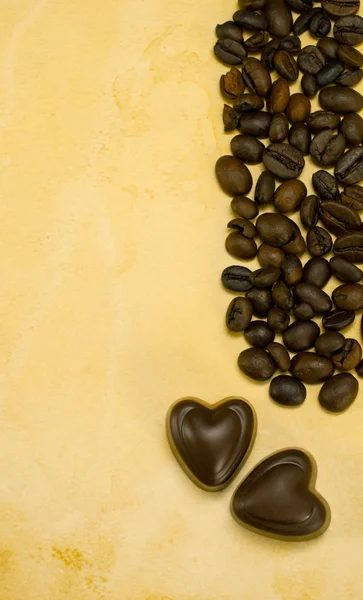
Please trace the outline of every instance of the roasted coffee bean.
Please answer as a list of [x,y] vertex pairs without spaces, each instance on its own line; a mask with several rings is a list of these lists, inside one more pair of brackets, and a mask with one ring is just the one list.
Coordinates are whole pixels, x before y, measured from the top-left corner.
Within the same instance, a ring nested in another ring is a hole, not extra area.
[[300,122],[292,125],[289,131],[288,138],[289,144],[299,150],[304,157],[309,154],[310,145],[311,141],[311,136],[310,132],[308,128],[305,124]]
[[[315,227],[319,217],[319,212],[320,200],[314,195],[308,195],[303,201],[300,207],[300,218],[303,225],[309,230]],[[314,243],[316,234],[314,234],[310,240],[310,244]]]
[[300,176],[305,165],[305,161],[302,154],[295,147],[282,143],[268,145],[263,154],[263,161],[266,168],[279,178],[283,180],[294,179]]
[[279,279],[281,272],[280,268],[270,265],[265,267],[264,267],[255,271],[250,274],[250,279],[254,286],[260,288],[271,288],[275,282]]
[[247,135],[252,135],[261,139],[268,138],[269,134],[269,129],[272,116],[267,112],[259,111],[254,112],[242,114],[239,120],[239,130],[243,133]]
[[283,261],[281,265],[281,270],[282,278],[288,286],[294,286],[302,280],[303,274],[303,269],[302,264],[300,260],[297,256],[291,254],[286,256]]
[[260,175],[257,181],[255,191],[255,201],[259,204],[269,204],[272,200],[275,189],[275,179],[273,175],[268,171],[263,171]]
[[276,365],[281,372],[285,372],[289,370],[290,364],[290,356],[288,352],[285,347],[281,344],[277,342],[271,342],[267,347],[268,352],[270,353]]
[[301,41],[299,37],[295,35],[291,36],[288,36],[282,39],[280,45],[281,50],[286,50],[293,54],[298,53],[301,49]]
[[269,325],[275,332],[280,333],[284,332],[288,328],[290,321],[290,316],[285,311],[278,307],[273,307],[269,312],[267,316],[267,320]]
[[275,337],[275,333],[269,325],[264,321],[258,320],[254,320],[256,321],[251,321],[244,331],[244,336],[247,342],[252,346],[259,348],[265,348],[273,341]]
[[312,352],[301,352],[296,354],[291,361],[290,371],[293,376],[306,383],[315,383],[329,379],[333,374],[334,370],[334,366],[330,359],[326,357],[320,356]]
[[317,41],[317,48],[321,51],[327,60],[333,60],[337,58],[337,53],[339,46],[338,42],[334,38],[328,37],[323,37]]
[[220,88],[222,93],[224,97],[230,101],[232,101],[243,94],[245,87],[241,72],[237,68],[233,67],[225,74],[221,76],[220,81]]
[[259,10],[265,7],[267,3],[267,0],[239,0],[238,2],[241,9],[253,10],[254,11]]
[[244,41],[245,48],[253,52],[256,52],[266,46],[269,40],[269,33],[266,31],[258,31]]
[[323,11],[319,11],[314,14],[310,22],[309,29],[310,33],[314,36],[319,37],[323,37],[329,34],[331,27],[331,23],[328,17]]
[[261,55],[261,62],[269,71],[273,71],[275,69],[274,64],[274,57],[276,52],[280,46],[280,40],[276,38],[272,38],[266,45],[263,49]]
[[288,51],[279,49],[274,56],[274,64],[275,68],[280,75],[289,81],[296,81],[298,77],[299,73],[298,65],[292,55]]
[[234,21],[228,21],[222,24],[218,24],[216,27],[216,36],[220,39],[230,39],[242,43],[243,41],[243,32],[242,28],[238,26]]
[[227,237],[225,243],[225,247],[228,253],[232,256],[239,259],[250,259],[255,257],[257,253],[257,247],[256,243],[254,239],[248,238],[238,232],[231,232]]
[[247,56],[247,53],[242,43],[236,41],[232,39],[221,39],[216,42],[214,48],[214,52],[217,58],[222,62],[229,65],[241,65]]
[[363,286],[357,283],[352,284],[343,284],[337,287],[333,292],[332,296],[334,303],[336,307],[345,310],[355,310],[355,311],[363,309]]
[[254,315],[259,318],[265,318],[268,314],[273,305],[272,295],[270,290],[265,288],[253,288],[246,293],[246,298],[251,302]]
[[335,256],[330,259],[330,266],[331,270],[336,277],[341,281],[345,283],[357,283],[362,280],[363,276],[363,271],[355,265],[340,257]]
[[287,254],[300,255],[304,253],[306,249],[306,244],[304,239],[297,225],[294,222],[293,229],[293,235],[291,239],[288,243],[283,246],[283,251]]
[[344,70],[344,66],[337,60],[330,60],[316,75],[316,80],[318,87],[322,87],[327,85],[337,80],[338,77],[342,74]]
[[252,31],[267,30],[267,22],[266,18],[262,15],[256,12],[249,10],[241,9],[234,13],[233,20],[240,26],[244,29]]
[[247,376],[256,381],[265,381],[271,378],[276,370],[276,365],[271,356],[267,351],[261,348],[248,348],[240,353],[238,360],[238,365],[241,371]]
[[303,278],[304,282],[308,283],[312,283],[316,285],[320,288],[324,287],[330,279],[332,274],[329,262],[324,258],[319,256],[310,258],[304,266],[303,273]]
[[231,141],[231,148],[232,154],[238,158],[242,161],[248,164],[256,164],[260,163],[262,159],[262,155],[265,148],[264,144],[254,136],[250,136],[243,134],[241,134],[234,137]]
[[300,302],[305,302],[310,305],[313,310],[315,314],[319,314],[328,313],[332,307],[332,303],[329,295],[322,290],[315,284],[309,283],[303,282],[305,283],[299,283],[295,286],[294,291],[294,295],[296,299]]
[[289,102],[290,94],[290,90],[289,85],[286,79],[279,77],[272,85],[271,92],[269,97],[267,101],[267,107],[270,113],[280,113],[284,112]]
[[345,184],[356,184],[363,180],[363,146],[350,148],[338,161],[335,168],[334,173],[339,182]]
[[354,376],[349,373],[343,373],[334,376],[329,380],[324,383],[319,393],[319,403],[327,411],[335,413],[340,413],[346,410],[354,401],[358,394],[359,388],[358,382]]
[[322,0],[322,8],[330,15],[335,18],[351,15],[355,13],[359,10],[360,2],[359,0]]
[[269,72],[259,60],[253,57],[249,57],[243,62],[242,75],[243,79],[249,90],[254,94],[265,96],[269,93],[272,85],[271,77]]
[[226,319],[226,325],[229,330],[235,332],[240,332],[244,331],[249,324],[252,318],[252,306],[251,302],[247,299],[243,297],[238,297],[233,299],[229,306],[227,310]]
[[293,22],[291,12],[283,0],[269,0],[265,8],[264,7],[263,13],[267,20],[267,29],[272,37],[283,38],[291,33]]
[[253,287],[252,283],[250,281],[249,277],[251,270],[246,267],[240,266],[231,266],[224,269],[221,277],[223,285],[228,289],[237,292],[245,292],[249,290]]
[[304,73],[301,80],[301,87],[303,92],[308,98],[312,98],[313,97],[317,94],[318,90],[318,84],[316,78],[317,77],[310,73]]
[[303,94],[299,93],[296,93],[291,95],[286,111],[287,116],[292,123],[295,123],[305,121],[306,117],[310,114],[311,108],[311,104],[309,99]]
[[338,199],[339,195],[339,189],[337,180],[328,172],[324,170],[319,170],[313,174],[312,178],[312,182],[314,189],[321,199],[325,200],[329,200]]
[[359,68],[363,66],[363,56],[361,52],[355,48],[350,46],[343,45],[339,47],[338,52],[338,57],[340,61],[349,67],[354,68]]
[[293,31],[294,35],[299,36],[303,33],[309,29],[311,19],[315,13],[315,9],[310,9],[300,15],[299,16],[294,22],[293,27]]
[[234,212],[242,218],[249,219],[253,219],[258,215],[259,209],[256,203],[250,199],[244,196],[236,196],[231,202],[231,207]]
[[362,80],[363,76],[363,70],[358,68],[352,69],[347,69],[337,78],[336,83],[342,86],[354,86],[358,84]]
[[283,112],[274,114],[270,125],[269,134],[270,142],[275,143],[282,142],[287,137],[289,129],[289,125],[287,116]]
[[312,348],[320,334],[320,327],[313,321],[296,321],[291,324],[283,334],[283,342],[286,348],[294,352],[298,352]]
[[339,131],[344,135],[346,142],[346,146],[353,146],[361,144],[363,140],[363,120],[361,116],[355,113],[350,114],[346,115],[340,124]]
[[323,317],[322,323],[324,328],[328,331],[339,331],[346,328],[354,321],[355,317],[355,312],[351,310],[347,311],[345,310],[335,309]]
[[348,87],[345,87],[334,85],[322,89],[319,94],[319,100],[320,104],[325,110],[334,112],[338,114],[344,114],[354,112],[359,112],[363,107],[363,96],[358,92]]
[[358,211],[363,210],[363,188],[358,185],[349,185],[345,186],[343,195],[341,193],[341,202],[346,205],[351,207]]
[[291,239],[293,232],[293,228],[292,221],[285,216],[274,213],[264,213],[257,218],[256,225],[258,233],[262,241],[273,246],[280,247],[286,244]]
[[252,238],[256,237],[257,233],[255,226],[248,219],[242,218],[238,218],[230,221],[227,225],[228,228],[231,228],[236,230],[240,233],[247,238]]
[[293,313],[297,321],[308,321],[314,318],[314,312],[310,305],[304,302],[296,305],[293,310]]
[[338,352],[334,353],[332,357],[334,365],[338,368],[345,371],[349,371],[355,368],[359,363],[362,357],[362,349],[360,345],[357,340],[348,337],[345,341],[344,345]]
[[339,43],[344,44],[351,46],[355,46],[359,44],[363,41],[363,18],[359,16],[356,15],[352,16],[348,16],[340,18],[337,20],[334,26],[334,36]]
[[283,213],[295,212],[300,206],[302,202],[306,197],[307,193],[307,189],[305,185],[301,180],[292,179],[282,183],[275,192],[273,199],[274,206],[278,212]]
[[322,166],[331,166],[335,164],[345,151],[345,137],[341,134],[334,135],[331,129],[327,129],[318,133],[313,139],[310,146],[310,154],[315,163]]
[[303,383],[294,377],[285,375],[280,375],[271,380],[269,392],[271,398],[280,405],[285,406],[292,407],[301,405],[306,400],[306,389]]
[[273,301],[277,307],[285,311],[289,311],[292,309],[294,302],[292,292],[284,282],[280,280],[275,283],[272,289],[272,297]]
[[231,107],[225,104],[224,106],[223,113],[223,118],[224,128],[225,132],[228,132],[233,131],[237,129],[239,124],[239,117],[235,110]]
[[325,64],[325,58],[321,51],[317,47],[312,45],[308,45],[302,49],[299,55],[297,60],[300,70],[304,73],[308,73],[316,75]]
[[249,192],[252,186],[252,178],[250,172],[243,162],[233,156],[226,155],[219,158],[216,164],[215,170],[217,179],[223,191],[232,196],[239,195],[243,195]]
[[361,360],[358,364],[355,369],[358,376],[362,378],[363,378],[363,360]]
[[285,257],[285,253],[282,249],[271,246],[264,243],[260,245],[257,254],[257,258],[262,268],[266,266],[271,265],[278,267],[280,266]]
[[263,98],[255,94],[248,93],[243,94],[235,100],[233,106],[238,114],[242,114],[260,110],[264,107],[264,102]]
[[322,256],[330,252],[331,248],[332,250],[333,242],[331,236],[326,230],[318,226],[316,226],[308,231],[307,238],[307,246],[309,253],[313,256]]
[[336,331],[329,331],[320,335],[316,342],[315,346],[315,350],[317,354],[324,356],[330,356],[334,353],[340,350],[344,346],[345,342],[345,337],[340,333]]
[[340,119],[338,115],[331,112],[319,110],[314,112],[307,116],[306,121],[308,127],[313,133],[317,133],[325,129],[331,129],[333,130],[337,128],[340,122]]
[[305,12],[312,8],[313,4],[312,0],[286,0],[286,2],[294,12],[301,13]]
[[320,205],[320,217],[327,230],[338,236],[351,231],[359,231],[361,227],[361,219],[357,211],[349,207],[334,201],[328,201],[323,201]]

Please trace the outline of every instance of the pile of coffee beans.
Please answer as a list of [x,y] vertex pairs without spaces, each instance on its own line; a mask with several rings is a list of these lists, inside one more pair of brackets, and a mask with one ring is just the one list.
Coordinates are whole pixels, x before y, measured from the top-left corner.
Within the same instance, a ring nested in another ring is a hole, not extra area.
[[[226,249],[239,263],[225,268],[222,274],[222,284],[237,295],[228,306],[226,321],[229,331],[242,333],[250,347],[239,354],[238,366],[245,375],[257,381],[270,380],[270,397],[282,406],[302,405],[306,396],[306,384],[323,383],[318,396],[321,406],[332,412],[342,412],[354,401],[358,393],[358,382],[354,374],[363,377],[362,346],[357,340],[344,336],[342,331],[350,325],[363,308],[363,272],[357,264],[363,263],[363,226],[360,213],[363,209],[363,188],[359,184],[363,179],[363,119],[358,113],[363,107],[363,96],[353,88],[362,80],[363,54],[355,47],[363,41],[363,18],[357,15],[360,0],[322,0],[320,6],[312,0],[239,0],[240,9],[233,14],[233,19],[216,27],[217,42],[214,47],[216,57],[231,68],[220,77],[220,88],[224,99],[223,120],[225,132],[239,131],[230,142],[230,154],[220,157],[216,164],[216,175],[222,190],[232,198],[231,207],[236,216],[227,225]],[[308,191],[304,170],[306,159],[318,166],[312,177],[313,194]],[[248,196],[254,185],[249,165],[263,165],[263,170],[255,182],[253,199]],[[301,92],[290,93],[290,85],[300,78]],[[245,262],[257,258],[260,266],[257,270],[249,269]],[[302,48],[300,35],[310,32],[310,43]],[[331,296],[323,289],[329,281],[336,283]],[[319,110],[312,109],[311,100],[318,94]]]

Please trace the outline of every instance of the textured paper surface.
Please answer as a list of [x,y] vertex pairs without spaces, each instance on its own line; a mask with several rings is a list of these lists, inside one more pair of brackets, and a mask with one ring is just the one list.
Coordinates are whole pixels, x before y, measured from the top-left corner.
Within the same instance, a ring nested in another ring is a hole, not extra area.
[[[225,225],[230,217],[229,200],[218,188],[213,175],[216,157],[227,152],[230,137],[222,133],[218,78],[225,69],[212,58],[214,24],[229,19],[237,4],[224,0],[181,0],[177,2],[129,0],[2,0],[0,30],[1,326],[0,585],[0,600],[361,600],[363,596],[362,563],[363,505],[362,440],[363,392],[346,414],[335,417],[322,412],[317,403],[318,387],[310,386],[306,403],[297,410],[283,410],[268,400],[268,384],[258,385],[246,380],[236,368],[237,355],[245,346],[242,338],[228,335],[224,327],[224,313],[232,296],[220,287],[220,272],[235,261],[224,252]],[[229,501],[235,486],[264,455],[292,444],[307,448],[316,458],[319,470],[317,488],[332,505],[332,525],[326,534],[316,541],[292,545],[265,539],[241,529],[229,515]],[[210,494],[198,490],[186,477],[171,454],[165,438],[164,417],[171,402],[188,394],[213,402],[230,395],[243,395],[254,404],[260,422],[255,446],[236,483],[222,493]],[[310,182],[312,166],[303,173],[305,181]],[[346,334],[358,335],[357,325]]]

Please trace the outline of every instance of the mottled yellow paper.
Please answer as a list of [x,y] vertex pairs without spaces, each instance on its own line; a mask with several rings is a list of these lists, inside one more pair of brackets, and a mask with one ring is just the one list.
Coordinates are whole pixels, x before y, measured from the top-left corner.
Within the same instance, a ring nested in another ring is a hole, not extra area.
[[[363,596],[362,561],[363,517],[363,393],[346,413],[335,417],[322,412],[317,402],[318,386],[310,386],[306,403],[296,410],[282,410],[268,399],[268,385],[251,383],[237,370],[236,357],[245,344],[241,337],[228,335],[224,327],[224,313],[232,296],[221,288],[220,272],[234,261],[224,252],[225,225],[230,217],[229,200],[218,188],[213,175],[215,159],[228,151],[230,137],[222,133],[218,78],[225,69],[212,56],[215,23],[229,19],[237,3],[225,0],[103,0],[2,0],[0,26],[0,238],[1,248],[0,349],[1,439],[0,468],[0,599],[9,600],[361,600]],[[296,545],[268,540],[239,528],[229,513],[229,500],[236,486],[254,464],[276,449],[293,445],[306,448],[315,456],[319,469],[317,487],[332,506],[332,525],[321,539]],[[188,394],[213,403],[228,395],[246,396],[257,409],[259,428],[255,446],[236,483],[217,495],[201,491],[189,481],[172,455],[165,436],[164,419],[171,402]],[[303,172],[306,183],[310,183],[312,165]],[[358,335],[358,323],[347,333]]]

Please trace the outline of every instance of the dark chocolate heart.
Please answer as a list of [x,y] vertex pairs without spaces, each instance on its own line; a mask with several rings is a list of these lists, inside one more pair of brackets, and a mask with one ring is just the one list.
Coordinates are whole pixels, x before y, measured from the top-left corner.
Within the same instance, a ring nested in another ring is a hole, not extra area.
[[256,418],[254,410],[248,402],[241,398],[230,397],[223,400],[214,405],[209,405],[197,398],[184,398],[175,403],[169,410],[166,423],[168,439],[173,452],[181,466],[190,478],[200,487],[209,491],[217,491],[227,486],[236,475],[252,448],[256,432]]
[[310,539],[319,536],[328,528],[330,521],[330,509],[328,503],[315,491],[315,485],[317,470],[315,460],[303,450],[292,448],[280,451],[266,458],[253,469],[235,492],[231,505],[232,514],[239,524],[255,532],[275,538],[294,541]]

